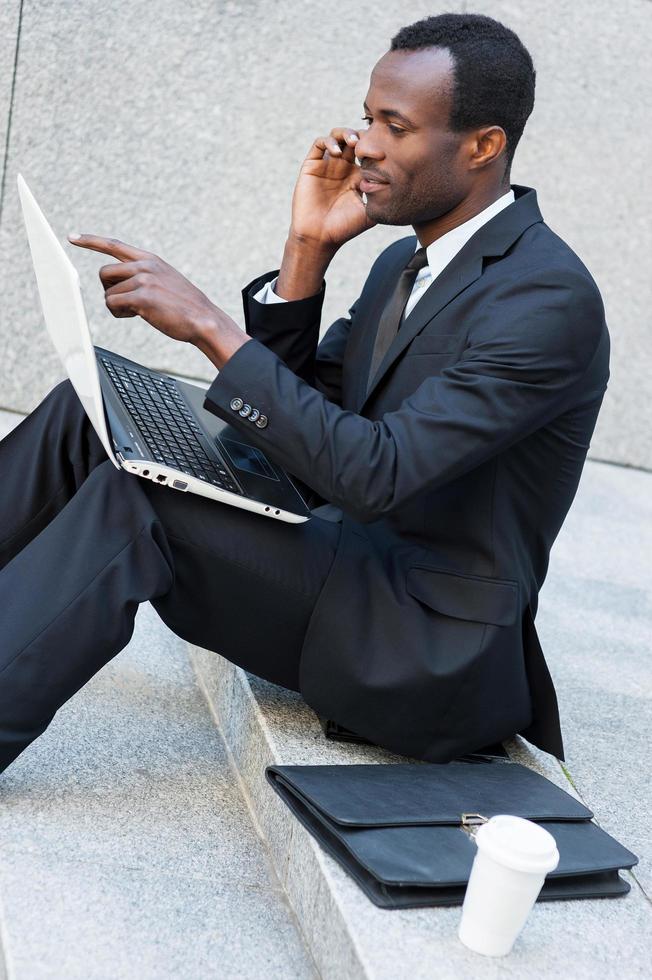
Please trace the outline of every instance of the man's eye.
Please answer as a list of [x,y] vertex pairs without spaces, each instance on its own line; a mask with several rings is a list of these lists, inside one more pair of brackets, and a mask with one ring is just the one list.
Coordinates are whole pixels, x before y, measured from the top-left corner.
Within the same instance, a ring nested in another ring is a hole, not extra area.
[[[388,123],[388,128],[394,133],[399,135],[405,133],[406,131],[398,127]],[[362,116],[362,120],[367,122],[368,124],[372,122],[372,117],[368,116]]]

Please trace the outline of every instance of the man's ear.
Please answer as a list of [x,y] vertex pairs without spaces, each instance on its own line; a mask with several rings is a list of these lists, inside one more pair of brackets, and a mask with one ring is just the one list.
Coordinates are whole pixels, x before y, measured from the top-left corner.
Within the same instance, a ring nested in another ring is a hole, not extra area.
[[469,162],[470,169],[481,169],[492,163],[506,150],[507,140],[505,132],[502,127],[494,125],[480,129],[473,134]]

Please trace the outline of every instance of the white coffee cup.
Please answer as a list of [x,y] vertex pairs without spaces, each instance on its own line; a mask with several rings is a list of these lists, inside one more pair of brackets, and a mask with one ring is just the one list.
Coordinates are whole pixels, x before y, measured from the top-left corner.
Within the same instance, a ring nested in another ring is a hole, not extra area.
[[508,954],[522,929],[543,885],[546,875],[558,866],[559,856],[554,837],[545,829],[532,821],[509,815],[499,815],[493,817],[479,828],[475,838],[478,849],[475,856],[464,900],[458,936],[465,945],[476,952],[491,956],[503,956]]

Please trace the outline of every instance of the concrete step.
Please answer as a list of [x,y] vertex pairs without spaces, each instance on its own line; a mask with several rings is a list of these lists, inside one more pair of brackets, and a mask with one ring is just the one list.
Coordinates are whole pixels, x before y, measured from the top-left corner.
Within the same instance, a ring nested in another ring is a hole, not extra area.
[[[652,610],[648,556],[652,551],[652,474],[589,461],[575,504],[553,550],[550,573],[541,597],[537,625],[559,693],[572,784],[557,762],[517,741],[509,744],[512,755],[583,798],[603,827],[642,857],[626,899],[538,904],[509,958],[495,962],[465,951],[455,936],[460,909],[378,910],[290,814],[264,780],[265,765],[404,761],[379,749],[326,741],[316,718],[300,697],[244,673],[212,652],[190,649],[165,629],[147,604],[140,609],[131,645],[60,711],[49,731],[0,778],[0,936],[10,980],[195,977],[311,977],[380,980],[411,975],[415,980],[565,977],[571,971],[576,980],[647,976],[652,914],[648,897],[652,884],[648,742],[652,696],[647,659]],[[0,436],[23,417],[0,412]],[[213,712],[209,719],[199,689]]]
[[501,976],[523,980],[572,976],[577,980],[649,975],[649,947],[652,940],[650,806],[648,739],[652,696],[647,658],[652,625],[651,585],[647,559],[652,550],[652,475],[589,461],[575,505],[555,545],[548,581],[541,595],[537,625],[559,693],[568,760],[566,767],[519,739],[507,743],[511,758],[530,766],[581,799],[593,810],[599,823],[642,859],[633,873],[623,873],[633,888],[624,899],[538,903],[509,957],[495,961],[470,953],[456,938],[460,907],[410,910],[379,910],[297,821],[266,782],[263,771],[268,764],[345,764],[368,762],[387,764],[405,760],[377,748],[326,741],[317,718],[299,696],[248,674],[211,652],[190,647],[191,660],[240,777],[246,797],[324,980],[388,980],[409,975],[413,980],[482,980]]
[[253,824],[224,745],[189,666],[186,645],[164,627],[149,604],[140,607],[132,642],[61,709],[47,732],[0,776],[0,929],[8,980],[164,980],[195,980],[199,977],[259,980],[263,977],[315,978],[316,972],[283,889]]
[[317,975],[286,896],[252,821],[226,751],[189,664],[186,646],[161,623],[150,605],[141,605],[132,642],[61,709],[50,728],[0,778],[0,868],[1,934],[8,980],[154,980],[207,977],[258,980],[269,975],[307,980]]
[[[301,926],[323,980],[390,980],[407,975],[416,980],[476,980],[480,978],[513,977],[519,980],[565,977],[571,968],[576,980],[593,980],[597,977],[644,976],[645,944],[652,935],[652,910],[631,874],[632,891],[626,899],[538,904],[509,958],[498,962],[479,957],[462,947],[456,936],[460,908],[385,910],[376,908],[330,856],[326,854],[286,808],[264,779],[264,767],[270,764],[349,764],[363,762],[386,764],[407,760],[376,748],[326,741],[317,718],[300,697],[248,674],[213,653],[192,646],[191,659],[240,774],[249,803]],[[511,757],[543,773],[567,791],[577,795],[558,763],[517,739],[507,744]]]
[[[294,914],[241,793],[239,781],[189,663],[186,644],[168,630],[148,603],[139,608],[131,643],[60,710],[48,730],[0,776],[0,980],[238,980],[277,977],[313,980],[317,975]],[[22,419],[20,415],[0,412],[0,438]]]

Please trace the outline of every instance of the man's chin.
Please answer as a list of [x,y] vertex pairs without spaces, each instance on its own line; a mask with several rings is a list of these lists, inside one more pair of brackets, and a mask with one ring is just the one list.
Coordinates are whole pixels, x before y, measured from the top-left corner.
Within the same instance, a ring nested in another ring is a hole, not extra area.
[[386,208],[375,207],[367,203],[366,210],[368,219],[376,224],[385,225],[405,225],[410,223],[400,216],[394,214]]

